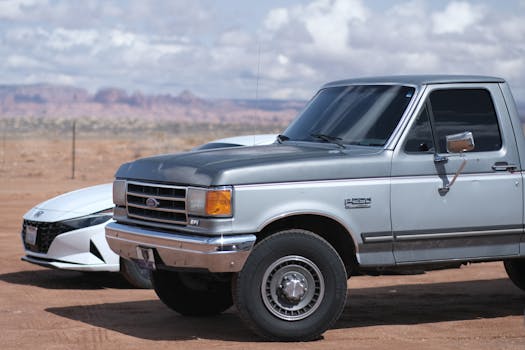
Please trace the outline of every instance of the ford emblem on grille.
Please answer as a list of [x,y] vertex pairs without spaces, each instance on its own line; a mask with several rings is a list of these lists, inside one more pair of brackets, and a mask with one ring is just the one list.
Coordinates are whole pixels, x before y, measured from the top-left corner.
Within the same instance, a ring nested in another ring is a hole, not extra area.
[[147,198],[146,202],[146,206],[150,208],[157,208],[160,204],[160,203],[157,199],[153,198],[149,197],[151,198]]

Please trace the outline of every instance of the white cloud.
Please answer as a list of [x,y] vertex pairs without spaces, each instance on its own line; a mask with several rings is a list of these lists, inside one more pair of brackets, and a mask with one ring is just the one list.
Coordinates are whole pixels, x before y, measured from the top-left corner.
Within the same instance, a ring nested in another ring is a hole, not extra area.
[[266,17],[264,24],[267,29],[275,31],[279,29],[288,24],[289,20],[289,14],[287,8],[277,8],[271,10]]
[[26,15],[26,11],[38,5],[46,5],[48,1],[44,0],[0,0],[0,19],[15,19],[22,18]]
[[368,17],[368,10],[363,4],[361,0],[316,0],[304,5],[295,6],[289,9],[281,8],[275,9],[269,12],[264,22],[267,29],[271,32],[277,32],[280,30],[286,30],[291,31],[293,26],[301,26],[306,30],[313,45],[310,49],[330,55],[343,55],[347,52],[350,33],[350,23],[355,22],[364,23]]
[[[305,80],[318,86],[328,80],[367,75],[433,73],[482,74],[515,77],[519,75],[524,76],[525,51],[523,14],[498,13],[496,8],[490,9],[486,3],[482,6],[470,1],[448,1],[438,9],[428,0],[415,0],[398,3],[381,11],[373,10],[368,3],[357,1],[315,0],[306,5],[289,7],[274,13],[270,12],[265,22],[266,29],[271,35],[268,40],[273,42],[275,55],[283,55],[290,60],[287,70],[272,67],[267,78],[300,87]],[[290,39],[288,33],[301,33],[302,27],[307,31],[308,37],[295,36],[296,40]],[[311,68],[302,71],[297,68],[299,64]],[[277,17],[276,13],[286,14]]]
[[64,50],[69,49],[75,46],[82,46],[89,47],[93,45],[99,39],[100,35],[96,30],[70,30],[62,28],[57,28],[50,33],[48,39],[47,45],[54,49],[60,50]]
[[431,72],[435,72],[439,67],[440,62],[440,58],[435,53],[425,52],[408,52],[400,54],[400,60],[403,64],[401,70],[408,74],[414,74],[419,73],[423,74]]
[[59,73],[36,72],[38,73],[31,74],[27,76],[23,77],[19,83],[32,84],[44,82],[48,82],[53,84],[66,85],[73,85],[73,86],[77,83],[77,79],[70,75]]
[[287,2],[260,2],[255,7],[239,1],[216,4],[207,0],[181,1],[158,0],[152,1],[132,0],[126,1],[0,0],[0,56],[5,58],[0,64],[0,73],[6,82],[35,81],[70,81],[91,89],[113,85],[132,90],[176,93],[186,87],[203,96],[252,97],[260,61],[260,96],[309,98],[315,89],[326,81],[368,75],[424,73],[457,73],[499,75],[511,79],[514,90],[525,91],[525,0],[508,7],[507,2],[463,0],[423,0],[367,2],[362,0],[296,0],[291,4]]
[[[117,60],[120,58],[125,65],[131,67],[141,67],[145,70],[158,64],[160,60],[167,56],[177,55],[190,50],[190,47],[183,42],[185,41],[179,41],[175,38],[165,37],[140,35],[128,32],[124,32],[119,30],[112,30],[108,36],[110,39],[108,45],[102,41],[98,44],[98,56],[104,56],[111,52],[117,53]],[[158,69],[163,67],[156,67]]]
[[[281,99],[288,99],[293,98],[297,95],[297,91],[295,89],[289,88],[279,88],[271,91],[269,96],[270,98]],[[312,92],[308,91],[309,95]]]
[[42,62],[26,56],[20,55],[11,55],[6,58],[5,61],[6,66],[11,69],[39,69],[46,68],[46,65]]
[[288,65],[290,61],[290,59],[286,56],[282,54],[279,54],[277,57],[279,64],[284,65]]
[[218,42],[220,45],[231,46],[246,47],[253,43],[253,39],[251,35],[245,31],[237,30],[228,30],[220,35]]
[[[514,17],[501,22],[500,32],[507,38],[505,39],[511,40],[515,42],[523,42],[525,37],[525,32],[524,17]],[[525,0],[524,1],[524,9],[525,7]]]
[[[525,72],[525,59],[521,58],[515,58],[513,59],[501,59],[494,62],[494,70],[498,72],[498,74],[510,80],[517,80],[523,77],[523,72]],[[524,98],[521,95],[520,98]],[[522,87],[524,85],[520,84]]]
[[47,33],[39,28],[21,27],[10,29],[5,32],[4,37],[9,43],[21,43],[30,41],[33,42],[40,31],[44,35]]
[[484,10],[481,6],[472,5],[468,2],[450,2],[447,6],[444,11],[440,12],[434,13],[432,17],[433,27],[433,32],[436,34],[463,34],[466,29],[482,20],[484,16]]
[[124,32],[120,30],[112,30],[110,33],[109,38],[112,44],[117,47],[121,46],[125,47],[129,47],[135,44],[139,41],[136,35],[133,33],[128,32]]

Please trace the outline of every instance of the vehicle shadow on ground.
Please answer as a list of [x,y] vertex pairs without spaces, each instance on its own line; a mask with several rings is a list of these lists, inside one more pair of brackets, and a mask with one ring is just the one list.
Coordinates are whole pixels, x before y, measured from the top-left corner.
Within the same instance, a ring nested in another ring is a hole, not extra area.
[[99,272],[83,272],[46,269],[44,270],[35,270],[14,272],[0,275],[0,281],[14,284],[34,286],[47,289],[80,290],[93,290],[109,288],[120,289],[128,289],[133,288],[119,273]]
[[525,306],[525,292],[514,286],[509,279],[504,278],[500,279],[426,284],[401,285],[364,289],[349,289],[346,307],[335,328],[349,328],[382,325],[405,325],[451,321],[471,320],[523,315]]
[[[333,328],[341,329],[383,325],[401,325],[490,318],[523,315],[525,304],[525,294],[510,284],[507,279],[412,285],[397,285],[389,287],[349,289],[349,300],[341,318]],[[157,300],[48,308],[47,311],[56,315],[122,333],[126,335],[149,340],[174,340],[205,339],[254,342],[263,340],[254,335],[242,322],[233,308],[221,315],[205,318],[193,318],[181,316],[170,310]]]
[[231,308],[220,315],[208,317],[184,317],[167,308],[160,300],[148,300],[131,302],[99,304],[95,305],[47,308],[46,311],[56,315],[114,331],[137,338],[149,340],[175,341],[201,339],[211,339],[216,340],[250,342],[260,340],[242,323],[235,309]]

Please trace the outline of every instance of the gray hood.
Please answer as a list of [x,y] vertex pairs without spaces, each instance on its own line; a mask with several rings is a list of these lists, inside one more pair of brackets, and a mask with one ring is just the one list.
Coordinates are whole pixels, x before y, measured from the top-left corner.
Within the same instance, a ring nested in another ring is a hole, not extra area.
[[346,149],[340,149],[334,145],[306,143],[294,143],[288,142],[284,144],[275,144],[264,146],[228,148],[177,154],[162,155],[140,159],[130,163],[123,164],[116,173],[116,177],[124,179],[181,185],[208,186],[215,186],[305,181],[367,177],[382,177],[388,175],[390,163],[384,151],[368,147],[350,147]]

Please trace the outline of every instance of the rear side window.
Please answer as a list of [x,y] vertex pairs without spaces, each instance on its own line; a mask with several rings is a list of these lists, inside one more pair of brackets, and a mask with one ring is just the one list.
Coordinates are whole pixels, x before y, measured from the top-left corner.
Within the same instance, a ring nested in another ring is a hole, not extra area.
[[502,148],[502,141],[496,113],[490,93],[484,89],[443,89],[432,92],[410,133],[405,148],[406,152],[413,153],[434,151],[434,143],[437,143],[437,153],[446,153],[446,136],[469,131],[473,133],[475,144],[474,152],[496,151]]

